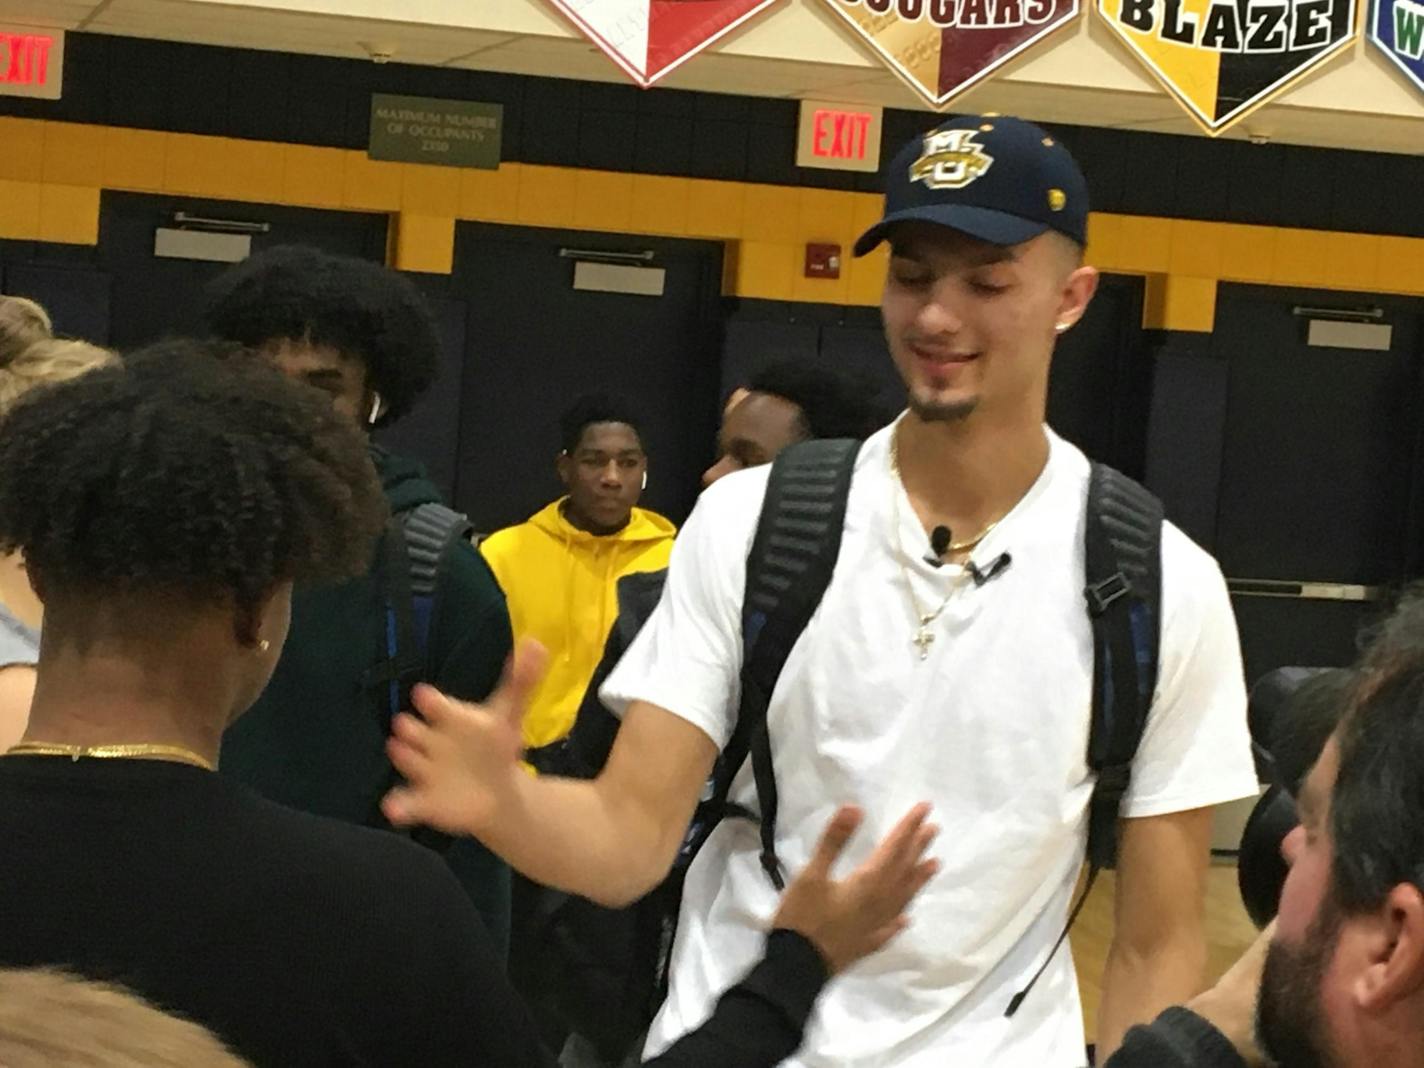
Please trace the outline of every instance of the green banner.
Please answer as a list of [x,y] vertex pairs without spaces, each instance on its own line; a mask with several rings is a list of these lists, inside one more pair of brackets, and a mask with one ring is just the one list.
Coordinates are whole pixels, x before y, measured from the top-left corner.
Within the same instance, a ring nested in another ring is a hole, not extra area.
[[383,94],[374,94],[372,98],[368,157],[379,160],[426,163],[497,170],[501,158],[502,105]]

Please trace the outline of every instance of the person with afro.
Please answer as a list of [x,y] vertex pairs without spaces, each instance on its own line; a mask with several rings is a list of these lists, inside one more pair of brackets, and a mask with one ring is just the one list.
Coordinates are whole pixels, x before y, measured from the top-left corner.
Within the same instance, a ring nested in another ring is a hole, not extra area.
[[[274,801],[355,824],[388,829],[379,809],[380,798],[396,779],[385,750],[391,716],[407,705],[410,686],[420,681],[473,700],[490,694],[510,653],[512,638],[506,600],[487,565],[465,536],[463,518],[446,509],[420,465],[368,443],[393,518],[364,572],[337,585],[299,585],[294,595],[291,636],[267,690],[225,739],[223,771]],[[384,426],[404,416],[434,381],[440,342],[429,308],[409,280],[377,264],[299,246],[276,246],[219,275],[208,291],[205,319],[216,336],[249,347],[290,377],[328,393],[334,407],[364,430]],[[508,940],[510,871],[474,840],[417,834],[417,840],[440,852],[470,894],[503,953]],[[433,593],[418,589],[419,571],[433,578]]]

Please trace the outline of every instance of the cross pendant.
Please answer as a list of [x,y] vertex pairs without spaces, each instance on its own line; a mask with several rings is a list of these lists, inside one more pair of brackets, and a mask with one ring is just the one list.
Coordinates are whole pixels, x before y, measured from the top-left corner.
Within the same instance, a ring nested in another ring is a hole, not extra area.
[[913,640],[914,644],[919,648],[921,660],[926,660],[929,654],[930,648],[935,639],[935,635],[927,629],[928,628],[923,626]]

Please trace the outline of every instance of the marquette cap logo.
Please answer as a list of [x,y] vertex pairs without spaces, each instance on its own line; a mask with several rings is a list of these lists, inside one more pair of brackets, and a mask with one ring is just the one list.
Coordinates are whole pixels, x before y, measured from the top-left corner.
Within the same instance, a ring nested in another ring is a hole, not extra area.
[[911,181],[922,181],[931,189],[962,189],[984,175],[993,163],[993,159],[975,139],[976,130],[956,129],[932,132],[925,137],[923,154],[910,166],[909,177]]

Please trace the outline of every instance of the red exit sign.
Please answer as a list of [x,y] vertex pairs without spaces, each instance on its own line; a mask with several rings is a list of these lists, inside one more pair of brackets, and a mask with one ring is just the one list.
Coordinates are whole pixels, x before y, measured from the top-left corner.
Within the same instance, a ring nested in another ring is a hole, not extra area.
[[802,101],[798,139],[797,166],[873,172],[879,169],[880,158],[882,108],[857,106],[816,101]]
[[57,99],[61,96],[64,46],[64,32],[60,30],[32,29],[0,25],[0,95],[9,95]]

